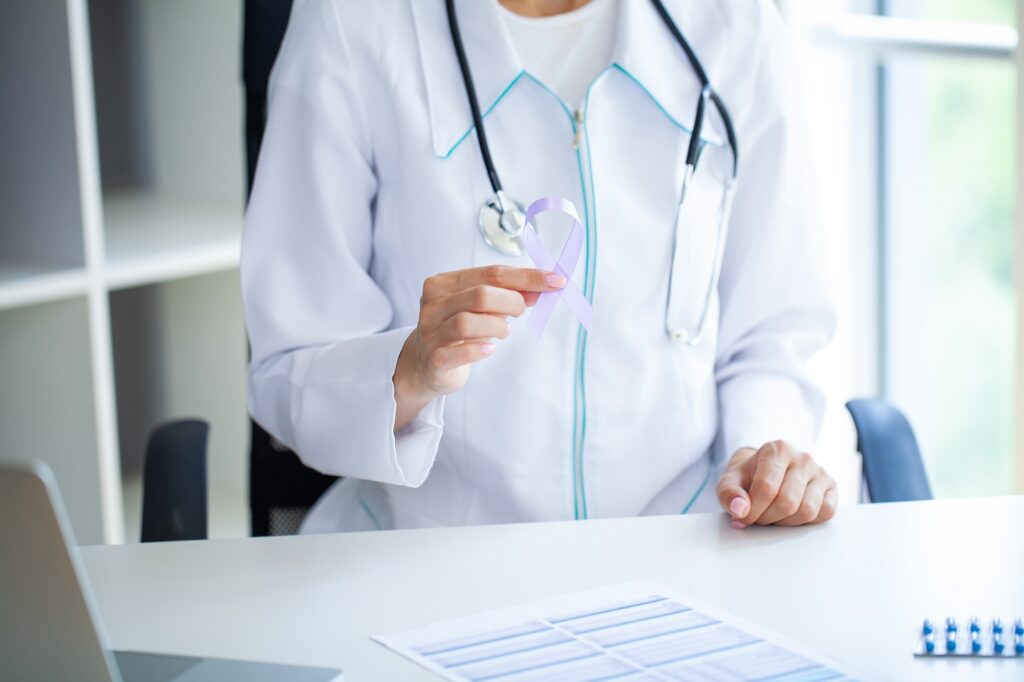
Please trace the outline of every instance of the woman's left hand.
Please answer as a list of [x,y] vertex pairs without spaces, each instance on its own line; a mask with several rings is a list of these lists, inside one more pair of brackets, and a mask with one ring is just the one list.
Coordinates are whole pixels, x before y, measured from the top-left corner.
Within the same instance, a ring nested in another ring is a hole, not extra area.
[[733,455],[718,483],[716,491],[721,506],[731,515],[733,528],[741,529],[752,524],[791,526],[822,523],[834,517],[837,505],[836,481],[808,454],[798,451],[783,440],[767,443],[759,449],[743,448]]

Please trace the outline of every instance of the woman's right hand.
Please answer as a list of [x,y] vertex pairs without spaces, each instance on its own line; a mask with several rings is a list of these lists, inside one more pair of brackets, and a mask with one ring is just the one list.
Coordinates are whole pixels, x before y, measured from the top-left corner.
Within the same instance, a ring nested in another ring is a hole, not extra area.
[[558,274],[536,269],[493,265],[438,274],[424,281],[417,326],[407,339],[400,353],[393,378],[397,408],[394,430],[400,430],[428,403],[439,395],[452,393],[462,388],[468,379],[471,364],[487,357],[495,351],[494,339],[504,339],[510,334],[506,317],[518,317],[535,302],[540,293],[559,290],[565,286],[565,278]]

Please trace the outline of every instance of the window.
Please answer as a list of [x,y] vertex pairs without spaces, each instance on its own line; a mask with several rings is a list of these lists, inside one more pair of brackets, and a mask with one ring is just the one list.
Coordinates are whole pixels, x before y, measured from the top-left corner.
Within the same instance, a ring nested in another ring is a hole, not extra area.
[[830,413],[822,448],[836,448],[841,441],[842,403],[854,395],[881,394],[903,410],[913,423],[937,497],[1014,493],[1023,469],[1014,453],[1018,305],[1014,282],[1017,107],[1016,0],[792,0],[781,5],[794,30],[807,99],[813,150],[819,170],[824,220],[829,237],[840,320],[838,344],[819,365],[830,397]]

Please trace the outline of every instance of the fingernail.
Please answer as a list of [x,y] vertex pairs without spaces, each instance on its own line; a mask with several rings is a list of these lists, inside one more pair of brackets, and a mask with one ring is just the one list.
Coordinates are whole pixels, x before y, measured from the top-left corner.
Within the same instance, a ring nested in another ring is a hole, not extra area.
[[733,529],[740,530],[744,529],[747,526],[743,523],[735,520],[731,522],[731,526]]
[[564,288],[566,284],[566,278],[556,273],[549,273],[545,275],[544,280],[546,285],[553,288]]
[[483,343],[480,350],[483,355],[490,355],[496,349],[496,344],[492,343]]
[[734,516],[742,518],[747,515],[749,508],[748,503],[741,497],[737,496],[732,499],[729,506],[730,513]]

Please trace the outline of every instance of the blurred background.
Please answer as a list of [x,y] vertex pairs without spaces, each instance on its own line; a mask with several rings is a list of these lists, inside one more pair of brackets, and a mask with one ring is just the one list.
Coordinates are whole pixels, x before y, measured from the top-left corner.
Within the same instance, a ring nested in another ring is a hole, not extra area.
[[1015,453],[1015,399],[1018,394],[1016,323],[1018,306],[1014,282],[1018,107],[1017,0],[790,0],[781,3],[797,45],[822,206],[840,322],[835,346],[817,360],[821,378],[829,393],[830,414],[822,445],[826,457],[842,453],[850,438],[840,406],[851,395],[881,395],[904,411],[915,428],[936,497],[1024,493],[1024,459]]
[[[246,186],[244,89],[241,81],[244,0],[3,0],[0,11],[0,245],[0,458],[40,457],[54,467],[81,543],[138,541],[143,455],[149,431],[168,419],[194,415],[210,422],[209,471],[210,537],[248,535],[249,424],[245,408],[246,344],[237,276],[238,250]],[[841,482],[843,502],[856,502],[861,487],[854,431],[842,404],[851,397],[881,395],[905,411],[916,430],[936,497],[1024,493],[1024,448],[1018,447],[1016,406],[1022,383],[1016,330],[1020,307],[1014,276],[1019,243],[1016,226],[1020,60],[1016,51],[1021,0],[779,0],[798,57],[839,320],[837,342],[814,361],[814,370],[827,390],[829,410],[818,454]]]

